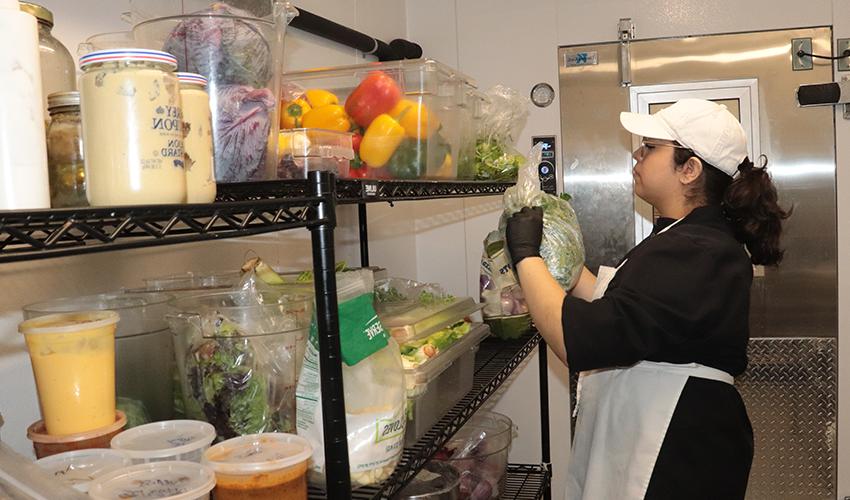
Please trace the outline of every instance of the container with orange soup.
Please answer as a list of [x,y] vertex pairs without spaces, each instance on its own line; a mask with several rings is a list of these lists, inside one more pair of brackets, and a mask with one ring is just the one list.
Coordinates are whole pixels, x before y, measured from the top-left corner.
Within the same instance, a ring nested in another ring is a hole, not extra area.
[[116,416],[115,395],[115,342],[114,333],[120,316],[113,311],[89,311],[46,315],[25,321],[19,325],[19,331],[24,334],[31,360],[42,414],[47,433],[51,435],[64,435],[84,432],[114,424]]
[[204,463],[214,470],[216,477],[216,486],[213,497],[217,500],[302,500],[307,498],[307,483],[306,476],[308,461],[312,454],[312,449],[308,441],[302,437],[284,433],[261,433],[234,438],[223,442],[208,449],[204,455]]

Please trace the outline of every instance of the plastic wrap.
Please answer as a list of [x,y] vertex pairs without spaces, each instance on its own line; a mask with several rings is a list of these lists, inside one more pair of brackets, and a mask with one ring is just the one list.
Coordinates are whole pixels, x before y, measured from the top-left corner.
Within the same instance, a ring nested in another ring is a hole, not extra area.
[[[404,375],[398,345],[386,332],[377,317],[373,305],[374,278],[370,269],[337,273],[339,312],[347,435],[352,485],[377,484],[390,476],[401,455],[405,430],[405,404]],[[312,327],[297,393],[298,434],[310,440],[314,452],[311,465],[311,481],[324,484],[325,466],[323,426],[318,345],[318,332]]]
[[475,151],[476,180],[504,181],[516,179],[518,170],[526,161],[515,147],[519,135],[526,123],[529,113],[529,99],[510,88],[496,85],[485,93],[482,100],[482,109],[477,124],[477,137]]
[[508,217],[518,212],[524,207],[542,207],[544,213],[543,220],[543,235],[540,253],[550,272],[565,290],[571,290],[577,282],[584,264],[585,255],[582,235],[575,212],[566,199],[545,193],[541,190],[537,165],[541,162],[542,144],[537,144],[532,148],[527,165],[520,170],[516,186],[507,189],[504,195],[504,210],[499,225],[500,234],[504,237]]

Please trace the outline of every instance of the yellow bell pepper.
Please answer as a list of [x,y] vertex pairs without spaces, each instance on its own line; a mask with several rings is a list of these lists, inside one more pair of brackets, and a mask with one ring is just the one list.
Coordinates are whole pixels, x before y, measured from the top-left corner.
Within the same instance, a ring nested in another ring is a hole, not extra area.
[[439,168],[435,173],[434,177],[441,179],[448,179],[455,178],[455,173],[452,168],[453,166],[453,161],[452,157],[450,153],[446,153],[446,155],[443,162]]
[[367,129],[362,139],[360,146],[360,157],[370,168],[380,168],[384,166],[405,138],[405,130],[397,121],[387,114],[381,114],[374,119]]
[[285,129],[300,128],[302,127],[302,119],[311,109],[311,107],[307,101],[299,98],[289,102],[285,102],[281,107],[280,120],[280,126]]
[[403,99],[397,104],[389,114],[404,128],[408,137],[426,139],[439,128],[440,124],[436,116],[432,115],[425,105],[413,100]]
[[345,132],[349,131],[351,127],[351,123],[343,107],[337,104],[331,104],[318,107],[314,107],[304,115],[302,122],[304,128],[318,128]]
[[331,92],[321,89],[310,89],[305,92],[305,96],[306,100],[312,108],[317,108],[328,105],[334,105],[339,104],[339,100],[337,96]]

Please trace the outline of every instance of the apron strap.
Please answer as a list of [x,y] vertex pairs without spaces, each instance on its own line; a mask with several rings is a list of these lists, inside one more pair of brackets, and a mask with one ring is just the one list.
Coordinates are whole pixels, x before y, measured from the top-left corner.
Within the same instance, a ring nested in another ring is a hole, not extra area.
[[694,377],[718,381],[727,383],[731,385],[734,384],[734,377],[728,373],[721,370],[696,363],[682,364],[677,364],[662,362],[641,361],[632,367],[636,369],[646,369],[658,371],[674,373]]

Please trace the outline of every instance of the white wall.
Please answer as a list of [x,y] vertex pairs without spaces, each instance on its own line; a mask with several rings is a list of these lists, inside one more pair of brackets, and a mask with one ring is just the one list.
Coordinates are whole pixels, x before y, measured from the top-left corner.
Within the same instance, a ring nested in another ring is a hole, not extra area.
[[[539,0],[524,3],[507,0],[407,0],[407,24],[410,39],[422,45],[426,56],[451,64],[478,81],[482,89],[499,82],[527,93],[535,83],[545,81],[558,90],[557,46],[615,41],[618,18],[630,17],[635,21],[638,38],[676,37],[690,35],[752,31],[808,26],[834,25],[835,38],[850,37],[850,6],[842,0],[811,0],[803,8],[794,0],[755,0],[747,2],[732,0]],[[418,279],[429,280],[433,276],[457,276],[466,272],[468,293],[476,294],[481,239],[494,227],[498,217],[498,200],[481,199],[462,202],[442,202],[441,208],[448,212],[458,204],[477,213],[464,221],[441,226],[432,232],[443,235],[466,235],[467,263],[446,259],[435,260],[420,247]],[[505,393],[496,408],[512,417],[520,426],[520,434],[510,458],[515,461],[539,462],[539,425],[537,421],[537,364],[531,362]],[[553,498],[563,498],[564,472],[568,458],[569,439],[565,374],[554,357],[550,355],[550,401],[554,472]],[[839,220],[850,215],[850,196],[840,196],[850,182],[850,123],[837,116],[836,124],[838,158]],[[519,140],[520,149],[529,147],[532,135],[561,135],[557,102],[547,108],[533,108],[528,124]],[[850,494],[850,438],[850,419],[844,418],[839,423],[839,498]],[[850,272],[850,233],[839,225],[839,263],[840,277]],[[850,285],[846,279],[839,279],[839,302],[841,311],[850,311]],[[850,337],[850,314],[843,312],[840,316],[840,339]],[[850,375],[850,368],[845,362],[840,369],[840,386]],[[850,341],[840,341],[841,359],[850,354]],[[842,397],[838,415],[845,415],[850,399]],[[416,224],[432,215],[420,210]]]
[[[143,278],[192,270],[197,271],[236,269],[243,261],[246,251],[253,250],[274,264],[291,269],[305,269],[311,266],[309,233],[305,229],[250,238],[200,243],[154,249],[125,251],[6,265],[0,266],[0,284],[5,292],[0,295],[0,380],[4,381],[0,394],[0,409],[6,422],[2,430],[2,440],[23,454],[31,454],[31,446],[25,435],[26,427],[40,417],[28,356],[16,326],[21,320],[21,307],[29,303],[66,296],[76,296],[141,286]],[[75,55],[77,45],[91,34],[124,30],[128,27],[120,18],[121,12],[129,10],[127,3],[102,0],[40,0],[54,13],[56,25],[52,33]],[[406,31],[404,5],[392,0],[302,0],[297,4],[311,11],[382,38],[393,39]],[[326,65],[353,64],[364,61],[356,52],[295,30],[290,30],[287,39],[285,70],[293,70]],[[359,264],[356,213],[351,207],[343,207],[338,211],[339,229],[336,233],[337,259]],[[378,226],[372,231],[376,256],[393,253],[383,250],[386,239]],[[372,211],[378,220],[388,208],[376,207]]]

